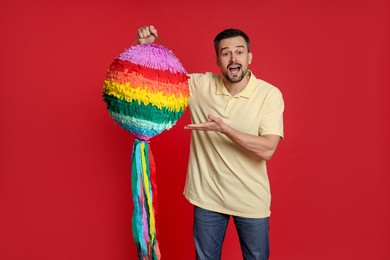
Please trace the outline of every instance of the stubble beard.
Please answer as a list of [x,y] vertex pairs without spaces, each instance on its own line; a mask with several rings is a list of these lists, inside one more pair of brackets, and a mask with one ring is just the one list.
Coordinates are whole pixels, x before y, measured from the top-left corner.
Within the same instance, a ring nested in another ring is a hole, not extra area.
[[233,77],[229,76],[228,70],[223,74],[226,80],[227,80],[231,83],[237,83],[243,80],[245,76],[246,76],[248,71],[246,70],[245,72],[241,67],[240,70],[241,74],[239,75],[234,75]]

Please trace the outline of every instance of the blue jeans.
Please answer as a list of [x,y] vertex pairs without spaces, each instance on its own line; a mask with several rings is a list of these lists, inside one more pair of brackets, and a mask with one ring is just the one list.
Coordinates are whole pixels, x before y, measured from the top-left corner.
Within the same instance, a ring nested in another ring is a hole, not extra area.
[[[203,209],[199,207],[195,206],[194,211],[194,240],[197,260],[217,260],[221,259],[222,245],[230,217],[230,215],[223,214]],[[243,259],[248,260],[267,260],[269,257],[269,218],[248,218],[233,216],[232,215],[239,238]]]

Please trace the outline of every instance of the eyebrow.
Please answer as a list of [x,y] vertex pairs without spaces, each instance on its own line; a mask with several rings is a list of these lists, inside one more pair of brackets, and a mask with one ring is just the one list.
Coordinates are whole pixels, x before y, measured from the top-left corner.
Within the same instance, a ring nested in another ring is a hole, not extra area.
[[[244,45],[239,45],[234,47],[238,48],[244,48],[245,49]],[[224,47],[223,49],[222,47],[220,51],[222,52],[224,50],[230,48],[228,47]]]

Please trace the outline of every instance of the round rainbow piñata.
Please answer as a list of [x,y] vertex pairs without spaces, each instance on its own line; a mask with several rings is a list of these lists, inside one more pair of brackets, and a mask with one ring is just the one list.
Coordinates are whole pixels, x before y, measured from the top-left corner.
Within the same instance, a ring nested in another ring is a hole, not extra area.
[[138,251],[139,259],[161,259],[158,243],[156,238],[157,234],[155,222],[156,194],[152,197],[156,190],[156,178],[154,162],[149,143],[149,139],[174,126],[177,121],[183,114],[188,104],[189,91],[188,84],[188,75],[181,63],[170,50],[161,45],[151,44],[143,44],[141,45],[134,45],[127,49],[114,60],[110,67],[105,80],[103,95],[103,99],[107,104],[107,108],[110,114],[119,125],[132,134],[135,138],[132,155],[132,188],[134,208],[132,223],[133,235]]
[[150,44],[144,44],[133,46],[123,52],[111,65],[107,75],[104,87],[104,100],[111,115],[122,127],[134,135],[135,139],[147,140],[163,131],[171,128],[182,115],[187,107],[189,91],[188,88],[188,77],[184,68],[178,59],[173,55],[171,51],[160,45]]

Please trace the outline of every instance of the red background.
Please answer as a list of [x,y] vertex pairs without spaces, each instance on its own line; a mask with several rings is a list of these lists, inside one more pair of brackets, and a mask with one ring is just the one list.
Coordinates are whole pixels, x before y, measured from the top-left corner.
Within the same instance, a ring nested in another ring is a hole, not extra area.
[[[106,260],[137,259],[130,226],[132,210],[130,183],[130,168],[132,140],[129,134],[113,123],[102,101],[102,87],[106,72],[113,59],[134,42],[137,28],[151,23],[158,28],[161,41],[179,57],[188,72],[218,71],[214,62],[213,39],[216,33],[227,27],[238,27],[247,32],[252,40],[253,61],[251,68],[257,76],[279,87],[285,97],[285,139],[268,165],[273,196],[271,226],[271,260],[354,259],[390,259],[389,123],[390,5],[388,1],[372,0],[338,1],[262,1],[204,1],[141,1],[119,0],[37,1],[1,0],[0,5],[0,71],[1,75],[0,182],[0,260],[38,259]],[[190,133],[182,129],[190,120],[187,112],[173,128],[152,139],[151,146],[156,160],[158,180],[158,216],[159,238],[163,259],[194,259],[192,236],[192,208],[182,195],[187,163]],[[223,260],[240,259],[240,250],[233,226],[229,226],[223,252]]]

